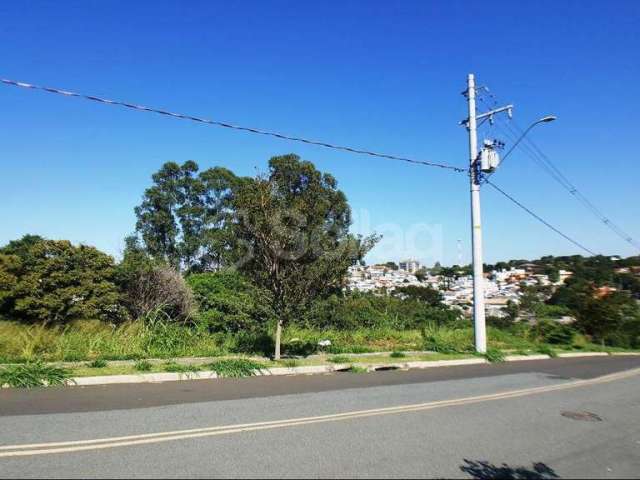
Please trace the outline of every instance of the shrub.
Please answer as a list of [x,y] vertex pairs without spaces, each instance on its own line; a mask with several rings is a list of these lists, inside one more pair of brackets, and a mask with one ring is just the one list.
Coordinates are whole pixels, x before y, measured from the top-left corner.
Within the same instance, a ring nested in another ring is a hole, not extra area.
[[191,275],[186,279],[193,291],[199,307],[198,321],[207,327],[210,331],[221,332],[252,332],[267,330],[268,324],[274,320],[269,293],[257,287],[237,272],[233,271],[221,271],[221,272],[197,274]]
[[305,341],[301,339],[297,338],[293,338],[283,345],[283,349],[285,354],[295,356],[301,356],[306,357],[313,354],[317,352],[319,347],[318,344],[310,341]]
[[448,325],[454,323],[460,319],[460,313],[442,306],[434,306],[414,296],[404,299],[394,296],[378,296],[370,293],[355,292],[342,295],[333,295],[325,299],[315,301],[298,324],[311,328],[325,329],[352,330],[361,328],[402,330],[420,328],[425,322],[441,325]]
[[126,305],[134,317],[142,317],[161,309],[170,319],[185,319],[189,317],[195,308],[195,304],[191,290],[180,273],[171,267],[163,265],[148,265],[129,272],[124,284]]
[[501,329],[507,329],[514,324],[513,320],[507,316],[497,317],[499,316],[488,316],[486,320],[487,325],[493,327]]
[[70,370],[60,367],[48,365],[41,362],[28,363],[23,365],[11,366],[0,369],[0,386],[6,385],[16,388],[28,388],[44,386],[56,386],[67,385],[70,381]]
[[217,374],[222,377],[237,378],[253,376],[265,370],[265,366],[260,363],[249,359],[241,359],[222,359],[208,365],[209,368]]
[[538,340],[545,343],[560,345],[571,345],[576,332],[570,325],[562,324],[552,320],[540,320],[532,328],[533,332]]
[[112,321],[123,321],[126,317],[126,311],[121,306],[121,295],[115,283],[115,265],[112,257],[92,247],[83,245],[75,246],[68,241],[56,241],[34,236],[26,236],[19,240],[11,242],[0,250],[0,312],[12,318],[31,323],[40,322],[65,323],[84,318]]

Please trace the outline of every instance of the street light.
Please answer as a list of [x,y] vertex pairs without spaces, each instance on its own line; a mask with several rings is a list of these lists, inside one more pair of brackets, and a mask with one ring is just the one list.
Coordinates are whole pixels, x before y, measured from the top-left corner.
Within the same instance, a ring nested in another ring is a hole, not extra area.
[[534,122],[528,127],[511,147],[501,160],[501,165],[505,161],[507,157],[511,154],[518,145],[525,137],[531,129],[535,127],[536,125],[544,123],[548,123],[556,120],[558,118],[554,115],[547,115]]

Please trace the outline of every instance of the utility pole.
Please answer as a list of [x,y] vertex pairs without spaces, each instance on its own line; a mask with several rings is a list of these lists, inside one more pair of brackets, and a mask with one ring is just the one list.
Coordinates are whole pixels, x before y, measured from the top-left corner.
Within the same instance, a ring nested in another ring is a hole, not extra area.
[[467,128],[469,135],[470,170],[471,200],[472,248],[473,282],[473,311],[475,348],[478,353],[486,353],[486,332],[484,286],[482,248],[482,233],[480,199],[480,186],[481,178],[478,166],[476,101],[476,90],[474,74],[469,74],[467,84],[468,118]]
[[512,117],[513,105],[510,104],[478,115],[476,111],[476,91],[482,87],[476,87],[474,74],[468,74],[467,89],[464,93],[468,101],[468,118],[459,123],[466,126],[469,136],[471,203],[472,249],[473,283],[473,310],[475,345],[476,353],[486,353],[487,345],[485,310],[482,234],[481,212],[480,205],[480,190],[484,173],[493,173],[498,166],[500,160],[495,150],[504,145],[499,142],[485,140],[482,155],[479,155],[477,141],[477,121],[488,121],[492,123],[496,114],[507,112],[508,117]]

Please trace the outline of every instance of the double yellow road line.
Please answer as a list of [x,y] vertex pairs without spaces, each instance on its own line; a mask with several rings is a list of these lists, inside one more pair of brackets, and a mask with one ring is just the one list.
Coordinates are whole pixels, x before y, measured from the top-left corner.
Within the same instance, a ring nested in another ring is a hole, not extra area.
[[0,458],[69,453],[159,443],[225,435],[246,432],[277,429],[379,416],[423,411],[441,408],[514,398],[605,383],[632,377],[640,374],[640,368],[586,380],[580,380],[557,385],[537,387],[455,399],[391,407],[348,412],[336,414],[262,422],[210,427],[106,438],[72,441],[0,446]]

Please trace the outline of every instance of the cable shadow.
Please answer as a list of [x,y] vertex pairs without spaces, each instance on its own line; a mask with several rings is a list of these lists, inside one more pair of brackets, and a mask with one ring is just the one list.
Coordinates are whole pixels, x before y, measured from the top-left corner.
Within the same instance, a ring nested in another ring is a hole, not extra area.
[[464,464],[460,466],[460,470],[475,479],[482,480],[496,479],[505,480],[538,480],[559,479],[560,477],[552,468],[543,463],[533,463],[531,468],[520,466],[515,467],[504,463],[497,465],[481,460],[476,461],[464,459]]

